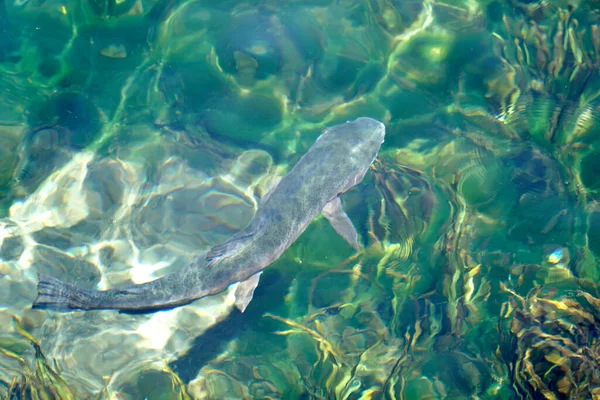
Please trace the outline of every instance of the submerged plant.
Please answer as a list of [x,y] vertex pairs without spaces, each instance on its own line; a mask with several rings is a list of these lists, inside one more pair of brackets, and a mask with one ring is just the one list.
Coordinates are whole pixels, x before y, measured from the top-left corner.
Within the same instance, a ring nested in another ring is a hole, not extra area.
[[67,384],[57,371],[56,366],[52,367],[42,352],[40,345],[35,338],[22,327],[19,319],[15,315],[14,320],[16,332],[24,338],[33,346],[35,353],[35,360],[33,369],[23,357],[7,349],[0,348],[0,355],[17,361],[21,366],[21,370],[16,373],[21,376],[14,376],[11,382],[3,382],[7,387],[7,392],[1,397],[4,399],[20,399],[43,400],[51,399],[72,400],[84,398]]
[[511,367],[515,386],[522,396],[550,399],[571,398],[584,398],[595,399],[600,396],[600,376],[597,363],[600,358],[600,300],[597,289],[576,281],[567,284],[534,288],[525,298],[507,289],[511,296],[504,308],[506,327],[510,332],[506,354],[507,362]]

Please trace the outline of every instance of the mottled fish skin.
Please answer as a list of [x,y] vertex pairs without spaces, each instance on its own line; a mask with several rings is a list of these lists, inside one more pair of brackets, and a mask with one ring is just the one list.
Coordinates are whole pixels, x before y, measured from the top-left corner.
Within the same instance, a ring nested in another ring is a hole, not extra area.
[[[327,204],[340,207],[337,196],[360,183],[376,156],[384,140],[385,126],[379,121],[364,117],[326,129],[294,167],[265,198],[248,225],[221,245],[216,246],[205,256],[199,257],[177,272],[144,284],[104,291],[81,289],[53,278],[41,276],[38,286],[38,295],[34,307],[61,310],[92,309],[147,310],[170,308],[189,303],[194,300],[221,292],[234,283],[248,281],[254,286],[241,291],[248,297],[239,308],[243,311],[251,298],[253,289],[258,282],[258,276],[252,278],[275,261],[293,244],[314,218],[318,216]],[[341,235],[356,243],[354,228],[347,217],[336,219],[349,226],[335,227],[338,232],[345,229],[353,232]]]

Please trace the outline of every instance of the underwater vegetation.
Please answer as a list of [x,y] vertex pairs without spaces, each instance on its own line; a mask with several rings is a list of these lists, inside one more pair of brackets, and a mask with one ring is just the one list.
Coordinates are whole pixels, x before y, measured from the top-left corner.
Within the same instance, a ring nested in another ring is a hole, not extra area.
[[542,287],[534,289],[524,297],[514,296],[505,305],[505,318],[510,321],[510,331],[513,336],[511,343],[505,343],[504,351],[509,363],[516,387],[521,394],[525,396],[536,393],[548,399],[571,398],[596,398],[600,395],[597,369],[598,351],[598,321],[600,301],[598,297],[580,289],[578,285],[561,285],[553,288]]
[[[0,380],[1,398],[237,399],[244,398],[378,399],[494,398],[561,399],[600,398],[598,369],[600,308],[600,12],[595,1],[406,0],[216,1],[171,0],[27,1],[5,1],[0,7],[0,185]],[[285,174],[325,127],[359,117],[370,116],[386,123],[386,142],[363,183],[343,196],[344,206],[359,232],[363,248],[354,253],[320,217],[264,276],[246,313],[238,314],[227,292],[179,310],[147,315],[124,315],[107,312],[61,315],[31,310],[37,271],[99,289],[142,282],[165,274],[245,226],[276,177]]]
[[[10,382],[4,381],[0,382],[6,389],[6,393],[2,394],[0,398],[8,400],[26,399],[37,400],[63,400],[115,398],[115,392],[118,399],[154,398],[187,400],[192,398],[187,394],[184,383],[166,366],[150,365],[139,366],[135,371],[127,371],[120,376],[108,378],[106,387],[98,393],[92,396],[83,395],[67,383],[61,376],[60,372],[44,355],[38,342],[23,327],[19,319],[14,317],[15,330],[34,348],[34,364],[33,369],[24,357],[3,346],[0,350],[1,364],[5,364],[7,360],[17,361],[19,373]],[[19,343],[12,343],[10,347],[19,347]],[[114,382],[115,378],[120,382],[116,386]]]
[[6,390],[6,394],[1,397],[4,399],[33,399],[37,400],[52,399],[58,399],[73,400],[79,398],[76,392],[62,379],[60,375],[51,365],[43,354],[39,344],[28,332],[24,330],[19,319],[14,316],[14,323],[18,334],[22,336],[34,349],[35,355],[34,367],[32,369],[25,358],[5,347],[0,348],[0,354],[5,359],[11,359],[17,361],[19,366],[20,376],[14,378],[9,382],[3,381],[2,383]]

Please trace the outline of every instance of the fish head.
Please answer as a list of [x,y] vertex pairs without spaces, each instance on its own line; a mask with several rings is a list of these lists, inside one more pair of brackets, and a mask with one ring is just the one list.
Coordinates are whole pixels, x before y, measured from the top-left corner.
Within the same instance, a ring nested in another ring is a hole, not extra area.
[[357,152],[366,151],[369,153],[377,152],[384,141],[385,133],[385,125],[374,119],[366,117],[361,117],[351,121],[328,128],[321,136],[331,142],[338,142],[341,147],[348,148],[354,148]]
[[362,139],[365,145],[376,147],[376,152],[384,141],[386,131],[383,123],[374,119],[366,117],[360,117],[353,121],[350,121],[346,123],[351,129],[356,136]]
[[332,153],[337,165],[343,165],[345,170],[344,174],[347,179],[340,193],[342,193],[361,182],[370,166],[373,162],[385,138],[385,125],[377,120],[366,117],[360,117],[358,119],[334,126],[328,129],[323,133],[322,137],[330,143],[335,143],[336,150]]

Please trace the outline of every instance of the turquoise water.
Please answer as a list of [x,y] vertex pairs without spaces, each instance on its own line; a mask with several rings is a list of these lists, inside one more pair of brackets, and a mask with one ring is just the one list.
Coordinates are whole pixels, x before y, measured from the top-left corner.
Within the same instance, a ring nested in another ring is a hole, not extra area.
[[[291,1],[10,0],[0,4],[0,343],[0,394],[9,398],[36,398],[32,388],[45,388],[50,398],[177,399],[181,398],[362,399],[545,399],[600,398],[597,362],[600,345],[600,269],[600,130],[598,126],[600,79],[600,12],[595,2],[482,0],[448,1],[337,0]],[[386,141],[364,182],[341,197],[365,248],[357,253],[321,218],[317,218],[295,244],[263,274],[254,299],[243,314],[233,308],[232,290],[177,309],[139,316],[106,311],[61,313],[31,309],[39,272],[97,290],[148,281],[174,271],[244,227],[277,177],[285,175],[326,127],[364,116],[375,118],[386,124]]]

